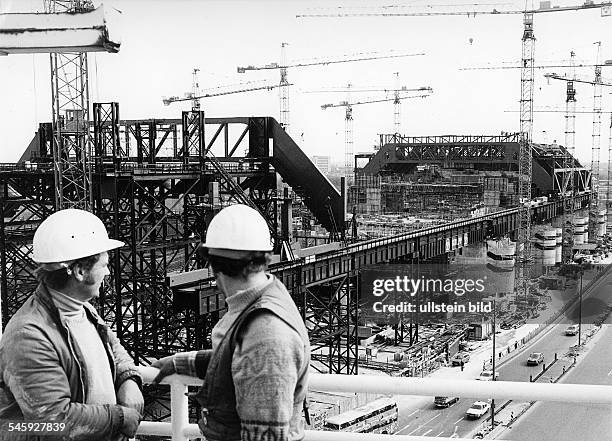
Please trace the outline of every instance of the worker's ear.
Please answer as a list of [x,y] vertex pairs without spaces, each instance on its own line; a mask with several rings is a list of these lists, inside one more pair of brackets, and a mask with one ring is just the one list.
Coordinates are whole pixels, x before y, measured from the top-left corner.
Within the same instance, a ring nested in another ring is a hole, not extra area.
[[77,264],[72,265],[71,270],[72,268],[72,273],[74,277],[77,281],[81,282],[85,281],[86,271],[83,267],[83,266],[77,263]]

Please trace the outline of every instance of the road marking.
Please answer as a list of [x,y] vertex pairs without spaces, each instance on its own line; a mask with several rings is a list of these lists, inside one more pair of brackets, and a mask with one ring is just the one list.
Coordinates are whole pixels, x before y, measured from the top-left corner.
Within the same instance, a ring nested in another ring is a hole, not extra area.
[[408,433],[408,435],[412,435],[412,434],[417,431],[422,427],[420,426],[418,427],[416,427],[418,428],[412,431],[413,432]]
[[441,416],[441,414],[437,414],[437,415],[425,422],[422,424],[424,425],[437,418]]
[[404,430],[410,426],[410,424],[407,424],[407,425],[397,431],[396,433],[398,433]]
[[[408,424],[400,429],[395,432],[398,433],[409,427],[411,423]],[[409,417],[420,411],[420,409],[417,409],[410,414],[407,416]]]
[[433,431],[433,429],[429,429],[429,430],[422,434],[422,436],[426,436],[428,434]]
[[607,376],[611,376],[612,374],[612,369],[607,375]]
[[[441,414],[437,414],[437,415],[433,417],[419,425],[416,429],[409,433],[408,432],[408,436],[417,431],[430,422],[437,418],[441,416]],[[399,434],[399,431],[397,431],[396,434]]]
[[441,434],[442,435],[444,432],[445,431],[441,431],[437,436],[436,434],[436,439],[438,436],[439,438]]
[[457,420],[454,424],[457,424],[465,418],[463,416],[461,419]]

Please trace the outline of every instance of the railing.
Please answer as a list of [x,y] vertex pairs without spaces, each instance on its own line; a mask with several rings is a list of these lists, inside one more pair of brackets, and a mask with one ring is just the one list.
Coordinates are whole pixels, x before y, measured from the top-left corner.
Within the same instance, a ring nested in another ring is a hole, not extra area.
[[[573,384],[555,384],[497,381],[484,382],[473,380],[445,380],[421,378],[407,378],[372,376],[362,375],[358,376],[323,374],[312,374],[310,378],[310,388],[330,392],[349,392],[378,393],[394,395],[441,396],[453,396],[477,398],[509,399],[523,401],[544,401],[599,404],[612,404],[612,386]],[[187,386],[201,386],[202,380],[192,377],[173,375],[167,378],[162,383],[171,385],[171,422],[141,422],[137,435],[153,435],[170,437],[172,441],[186,441],[190,438],[202,437],[197,424],[190,424],[188,420],[188,407]],[[306,431],[305,441],[372,441],[377,440],[400,441],[431,441],[432,437],[349,433],[324,431]],[[140,367],[145,383],[151,382],[158,370],[150,367]],[[444,441],[452,438],[433,438]]]

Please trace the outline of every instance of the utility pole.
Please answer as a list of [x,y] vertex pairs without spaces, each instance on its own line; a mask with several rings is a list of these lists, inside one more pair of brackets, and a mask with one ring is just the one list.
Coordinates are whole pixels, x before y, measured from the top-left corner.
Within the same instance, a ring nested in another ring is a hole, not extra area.
[[578,340],[578,344],[580,347],[581,341],[581,337],[582,315],[582,307],[583,285],[583,276],[584,270],[585,269],[581,268],[580,277],[580,282],[579,303],[579,319]]

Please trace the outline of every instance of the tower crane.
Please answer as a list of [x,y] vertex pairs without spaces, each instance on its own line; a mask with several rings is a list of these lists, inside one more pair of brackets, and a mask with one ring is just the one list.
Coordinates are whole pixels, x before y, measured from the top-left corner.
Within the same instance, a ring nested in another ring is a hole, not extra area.
[[[570,77],[558,75],[554,73],[545,75],[546,79],[551,79],[563,81],[567,82],[568,98],[569,100],[570,88],[573,92],[574,100],[574,114],[575,112],[575,91],[573,91],[573,83],[580,83],[594,85],[593,120],[592,145],[591,166],[591,194],[590,209],[591,213],[589,225],[589,236],[591,240],[595,238],[596,230],[596,213],[599,208],[599,178],[601,115],[602,110],[601,107],[602,94],[601,89],[603,86],[612,87],[612,81],[603,81],[601,75],[601,66],[596,64],[595,67],[595,76],[594,80],[576,78],[574,73],[570,74]],[[576,116],[569,116],[569,109],[566,118],[574,120]]]
[[[401,131],[401,92],[424,92],[433,93],[433,89],[428,86],[424,86],[416,88],[408,88],[408,86],[396,84],[395,88],[346,88],[326,89],[306,91],[309,93],[335,93],[340,92],[349,93],[376,92],[393,93],[394,113],[394,127],[395,133],[399,134]],[[399,73],[395,72],[396,82],[399,77]]]
[[[167,106],[175,102],[192,101],[192,103],[197,102],[198,109],[200,99],[213,97],[232,94],[254,91],[261,90],[271,90],[281,86],[277,84],[272,83],[266,84],[251,82],[240,83],[230,86],[221,86],[214,88],[203,90],[204,94],[194,95],[195,91],[193,93],[189,93],[184,97],[175,96],[165,97],[162,98],[163,104]],[[238,88],[229,88],[231,87],[240,87]]]
[[519,220],[516,253],[515,289],[517,299],[522,298],[526,300],[529,288],[527,275],[528,263],[532,260],[531,241],[531,217],[529,205],[531,198],[532,170],[532,148],[531,144],[533,127],[534,58],[535,40],[533,21],[535,14],[553,12],[574,11],[600,8],[602,17],[612,15],[612,2],[608,1],[599,3],[595,3],[590,0],[580,5],[556,7],[541,7],[534,10],[532,0],[526,0],[525,10],[499,10],[495,8],[491,10],[400,12],[391,12],[386,10],[382,12],[334,12],[298,14],[296,18],[321,17],[371,17],[375,16],[388,17],[411,16],[461,16],[474,17],[478,14],[499,15],[517,14],[523,16],[522,57],[521,62],[520,129],[521,137],[519,151],[519,174],[518,185],[520,202],[519,207]]
[[[345,107],[345,169],[344,173],[347,180],[347,185],[350,185],[351,171],[353,167],[353,123],[352,106],[359,105],[393,101],[406,99],[419,98],[424,98],[429,96],[429,94],[420,94],[422,95],[406,96],[402,96],[391,98],[374,99],[365,101],[348,102],[349,100],[338,102],[340,103],[325,104],[320,107],[324,110],[328,108],[339,107]],[[424,90],[433,91],[430,87]]]
[[281,58],[280,63],[272,63],[262,66],[255,66],[251,65],[237,68],[237,73],[245,73],[246,71],[279,69],[280,73],[280,78],[279,87],[281,88],[280,95],[280,123],[285,130],[289,132],[290,121],[289,100],[288,68],[292,68],[334,64],[358,61],[363,61],[425,55],[424,53],[415,53],[393,54],[395,53],[381,54],[376,52],[368,53],[361,53],[349,55],[343,55],[339,58],[335,59],[315,59],[298,62],[288,63],[286,60],[286,47],[289,43],[281,43]]
[[[91,163],[89,156],[91,140],[89,134],[89,90],[87,52],[50,53],[52,96],[53,158],[55,186],[55,201],[56,209],[71,208],[78,208],[90,210],[93,208],[92,176]],[[95,9],[91,0],[44,0],[45,13],[67,12],[72,13],[90,11]]]
[[191,94],[192,98],[192,111],[196,112],[200,110],[201,106],[200,105],[200,100],[201,99],[197,98],[200,94],[199,81],[198,76],[199,68],[194,68],[192,72],[192,90]]

